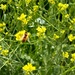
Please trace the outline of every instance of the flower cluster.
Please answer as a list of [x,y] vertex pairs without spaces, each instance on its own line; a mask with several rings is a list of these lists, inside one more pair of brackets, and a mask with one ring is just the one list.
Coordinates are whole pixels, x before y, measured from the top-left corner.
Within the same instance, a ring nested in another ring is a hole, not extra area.
[[65,18],[69,18],[69,16],[71,15],[67,14],[66,13]]
[[28,64],[22,67],[22,68],[26,73],[27,74],[28,74],[33,71],[36,70],[36,69],[37,68],[30,63],[26,63]]
[[73,42],[71,41],[75,40],[75,36],[72,35],[74,34],[70,34],[68,37],[69,41]]
[[71,54],[72,58],[71,59],[72,62],[75,61],[75,53]]
[[6,49],[1,51],[1,55],[6,56],[7,56],[9,52],[10,51]]
[[28,33],[24,30],[20,31],[19,32],[15,34],[16,40],[19,41],[27,40],[29,35],[31,34],[29,33]]
[[54,40],[59,39],[59,35],[55,34],[53,36]]
[[59,3],[58,6],[58,10],[62,11],[67,9],[69,5],[67,4]]
[[46,35],[45,37],[46,27],[42,26],[38,26],[36,30],[38,31],[37,34],[38,37],[44,37],[45,39]]
[[0,44],[0,50],[2,50],[2,46]]
[[38,9],[39,8],[38,5],[34,5],[36,6],[33,6],[33,12],[36,12]]
[[55,4],[55,1],[53,0],[48,0],[49,3],[54,4]]
[[75,19],[74,17],[71,21],[71,23],[73,23],[74,25],[75,21]]
[[2,32],[5,28],[6,24],[3,22],[4,23],[0,23],[0,32]]
[[7,6],[6,5],[6,4],[3,5],[2,3],[0,6],[0,10],[1,8],[4,12],[5,11]]
[[63,52],[63,56],[64,58],[68,58],[69,56],[68,52]]
[[27,6],[31,1],[32,0],[30,0],[25,0]]
[[20,16],[21,17],[16,18],[21,21],[25,24],[29,23],[28,22],[32,17],[33,16],[28,16],[26,19],[27,14],[26,16],[23,12]]
[[[73,53],[72,52],[70,61],[73,62],[75,61],[75,53]],[[64,58],[68,58],[69,57],[69,53],[67,52],[63,52],[62,54]]]

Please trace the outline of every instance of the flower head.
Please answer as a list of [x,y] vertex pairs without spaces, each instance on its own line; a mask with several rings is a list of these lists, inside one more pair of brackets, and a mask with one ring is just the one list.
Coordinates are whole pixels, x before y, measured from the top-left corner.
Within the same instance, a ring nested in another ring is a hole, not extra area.
[[19,20],[24,20],[26,16],[23,12],[20,16],[21,17],[16,18]]
[[47,29],[43,26],[38,26],[36,30],[41,33],[44,33],[46,30]]
[[69,41],[71,41],[72,42],[75,38],[75,36],[72,35],[74,34],[70,34],[68,37]]
[[27,6],[31,1],[32,0],[30,0],[25,0]]
[[66,13],[65,18],[69,18],[69,16],[71,15],[67,14]]
[[35,29],[38,31],[37,34],[38,37],[44,37],[45,39],[46,35],[45,37],[46,28],[43,26],[39,26]]
[[2,50],[2,46],[0,44],[0,50]]
[[38,5],[34,5],[36,6],[33,6],[33,10],[35,13],[38,9],[39,8]]
[[69,5],[67,4],[59,3],[58,6],[58,10],[62,11],[67,9]]
[[71,59],[72,62],[75,61],[75,53],[71,54],[72,58]]
[[71,21],[74,25],[75,22],[75,19],[74,17]]
[[8,55],[9,50],[2,50],[1,53],[1,55],[6,56]]
[[3,27],[7,25],[3,22],[4,23],[0,23],[0,27]]
[[5,11],[6,9],[6,3],[5,5],[1,4],[0,6],[0,10],[1,9]]
[[37,69],[36,68],[36,67],[31,64],[32,63],[26,63],[28,64],[24,66],[21,68],[25,71],[27,72],[25,73],[29,73]]
[[23,41],[24,43],[24,40],[27,40],[29,35],[31,34],[29,32],[28,34],[25,30],[21,30],[23,31],[20,31],[17,33],[15,35],[17,41]]
[[60,37],[56,34],[55,33],[53,37],[55,40],[59,38]]
[[53,0],[48,0],[49,3],[54,4],[55,4],[55,1]]
[[59,31],[63,34],[65,33],[65,30],[63,30]]
[[63,56],[64,58],[68,58],[69,56],[68,52],[63,52]]

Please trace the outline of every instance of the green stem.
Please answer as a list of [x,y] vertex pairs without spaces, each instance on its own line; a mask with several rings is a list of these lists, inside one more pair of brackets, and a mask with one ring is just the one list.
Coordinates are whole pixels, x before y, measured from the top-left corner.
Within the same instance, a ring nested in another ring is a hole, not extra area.
[[68,72],[72,71],[75,67],[75,66],[74,66],[70,68],[60,75],[64,75]]

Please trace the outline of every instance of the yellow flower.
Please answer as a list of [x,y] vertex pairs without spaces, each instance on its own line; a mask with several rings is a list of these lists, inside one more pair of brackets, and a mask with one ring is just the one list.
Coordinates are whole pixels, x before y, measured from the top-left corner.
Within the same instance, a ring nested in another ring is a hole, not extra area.
[[39,26],[35,29],[38,31],[37,34],[38,37],[42,37],[45,38],[46,36],[45,37],[46,27],[42,26]]
[[19,32],[15,34],[16,40],[19,41],[25,42],[28,38],[30,35],[30,33],[25,31],[26,30],[21,30],[23,31],[19,31]]
[[26,19],[26,18],[21,21],[25,24],[29,23],[28,22]]
[[2,50],[2,46],[0,44],[0,50]]
[[33,16],[28,16],[27,19],[27,21],[30,21],[32,17]]
[[63,34],[65,33],[65,30],[63,30],[59,31]]
[[31,64],[32,63],[26,63],[28,64],[24,66],[21,68],[25,71],[27,72],[25,73],[29,73],[37,69],[36,68],[36,67]]
[[65,18],[69,18],[69,14],[67,14],[66,13]]
[[33,10],[35,13],[38,9],[39,8],[38,5],[34,5],[36,6],[33,6]]
[[26,16],[23,12],[20,16],[21,17],[16,18],[21,21],[25,24],[29,23],[28,22],[26,18]]
[[1,9],[5,11],[6,9],[6,3],[5,5],[1,4],[0,6],[0,10]]
[[31,1],[32,0],[25,0],[26,4],[28,5]]
[[67,9],[69,5],[67,4],[59,3],[58,5],[58,9],[59,11],[66,10]]
[[68,52],[63,52],[63,56],[64,58],[68,58],[69,56]]
[[22,21],[23,20],[24,20],[26,16],[23,12],[20,16],[20,17],[17,18],[17,19]]
[[75,38],[75,36],[72,35],[74,34],[70,34],[68,37],[69,41],[71,41],[72,42]]
[[7,25],[3,22],[4,23],[0,23],[0,27],[3,27]]
[[60,37],[56,34],[55,33],[53,37],[55,40],[59,38]]
[[4,28],[0,28],[0,32],[3,32]]
[[75,22],[75,19],[74,17],[71,21],[74,25]]
[[2,50],[1,53],[3,56],[7,56],[9,52],[9,50]]
[[36,30],[41,33],[45,33],[46,29],[46,27],[42,26],[38,26]]
[[21,30],[23,31],[20,31],[17,33],[15,35],[17,41],[22,41],[24,35],[26,31],[25,30]]
[[55,1],[53,0],[48,0],[49,3],[54,4],[55,4]]
[[73,30],[73,26],[71,24],[69,27],[70,30]]
[[75,61],[75,53],[71,54],[72,58],[71,59],[72,62]]

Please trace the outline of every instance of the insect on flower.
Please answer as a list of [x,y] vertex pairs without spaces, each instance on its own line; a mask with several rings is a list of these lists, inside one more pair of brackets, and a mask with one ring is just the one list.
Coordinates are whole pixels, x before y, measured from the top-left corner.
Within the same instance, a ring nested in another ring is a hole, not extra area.
[[22,38],[22,42],[24,42],[28,39],[28,35],[26,31]]

